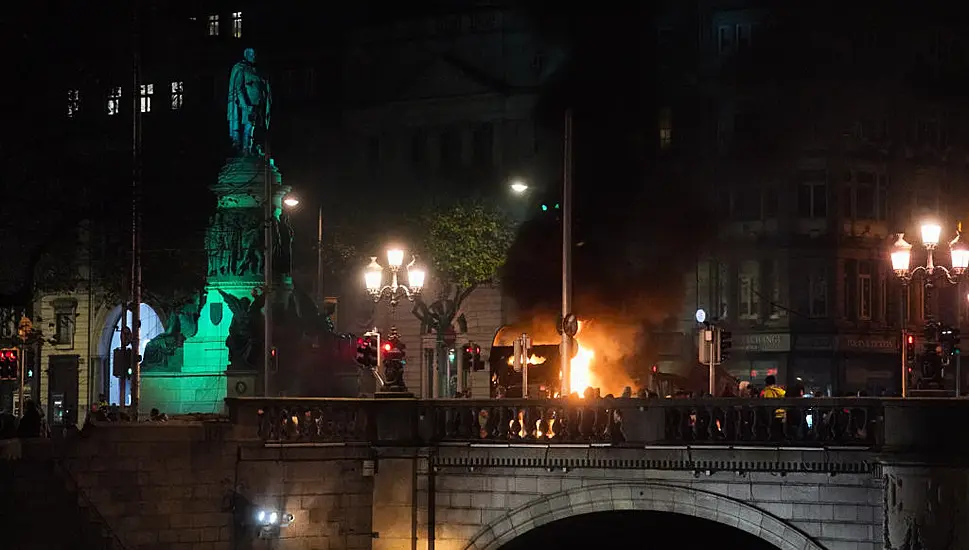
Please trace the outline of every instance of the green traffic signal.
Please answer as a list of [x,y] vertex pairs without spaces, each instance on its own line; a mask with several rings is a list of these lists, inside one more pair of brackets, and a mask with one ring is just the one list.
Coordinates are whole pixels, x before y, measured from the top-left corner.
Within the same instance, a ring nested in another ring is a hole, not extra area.
[[544,212],[548,210],[548,206],[546,204],[542,204],[541,207],[542,211]]

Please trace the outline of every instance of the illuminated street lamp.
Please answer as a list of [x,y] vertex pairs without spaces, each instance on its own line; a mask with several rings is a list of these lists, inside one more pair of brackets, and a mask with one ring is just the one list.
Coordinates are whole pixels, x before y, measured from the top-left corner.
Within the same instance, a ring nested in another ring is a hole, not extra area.
[[513,193],[520,195],[527,191],[530,187],[522,180],[515,180],[510,183],[510,188]]
[[420,294],[424,285],[426,274],[423,268],[416,266],[417,256],[413,257],[411,262],[406,266],[408,285],[400,284],[399,279],[399,274],[404,258],[404,250],[396,248],[387,250],[387,260],[391,275],[391,283],[383,286],[383,273],[384,269],[377,261],[376,257],[371,257],[371,261],[365,270],[364,277],[367,290],[375,304],[388,295],[391,307],[396,307],[402,297],[413,302]]
[[[904,234],[899,234],[892,248],[890,255],[893,272],[902,284],[902,302],[906,299],[905,289],[913,279],[920,276],[923,286],[923,305],[925,313],[925,334],[929,344],[937,341],[939,328],[934,322],[930,310],[931,302],[929,294],[934,285],[935,279],[950,284],[957,284],[961,276],[969,266],[969,245],[961,240],[961,228],[949,243],[951,268],[935,264],[934,252],[940,242],[942,229],[940,224],[933,220],[926,220],[920,227],[922,245],[926,251],[926,264],[911,268],[913,246],[904,240]],[[907,354],[904,344],[900,346],[902,359],[902,396],[906,397],[908,393],[908,373],[910,365],[906,365]],[[900,312],[903,341],[906,336],[904,325],[904,308],[899,308]]]
[[291,194],[287,194],[283,199],[283,204],[288,207],[292,208],[297,206],[300,204],[300,200],[295,195]]
[[941,226],[934,222],[926,222],[921,226],[922,243],[927,253],[926,264],[911,268],[911,253],[912,245],[905,241],[904,234],[899,234],[897,239],[892,248],[891,255],[892,269],[903,284],[907,284],[914,278],[921,275],[927,284],[931,284],[931,278],[939,278],[951,284],[956,284],[960,275],[964,273],[969,265],[969,245],[961,241],[961,230],[956,235],[949,243],[950,255],[952,268],[934,264],[934,252],[938,245],[941,235]]

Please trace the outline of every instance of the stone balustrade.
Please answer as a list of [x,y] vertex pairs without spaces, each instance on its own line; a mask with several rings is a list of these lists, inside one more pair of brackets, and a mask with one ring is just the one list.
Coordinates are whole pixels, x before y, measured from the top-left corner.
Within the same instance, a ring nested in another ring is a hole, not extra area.
[[730,445],[828,447],[839,446],[877,448],[884,440],[884,405],[887,400],[878,398],[758,399],[721,398],[688,400],[657,399],[542,400],[536,399],[460,400],[285,398],[273,399],[227,399],[231,419],[242,436],[278,444],[362,443],[396,445],[428,445],[451,442],[480,443],[605,444],[620,446],[667,445]]

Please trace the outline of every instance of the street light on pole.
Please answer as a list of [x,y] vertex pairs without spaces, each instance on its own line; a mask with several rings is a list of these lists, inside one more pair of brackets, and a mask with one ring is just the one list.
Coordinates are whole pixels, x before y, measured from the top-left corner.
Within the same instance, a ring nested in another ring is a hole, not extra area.
[[[378,303],[383,297],[388,297],[391,308],[395,309],[402,297],[412,302],[421,294],[425,282],[426,274],[424,269],[416,265],[417,259],[416,254],[406,267],[407,275],[407,284],[401,284],[399,276],[406,252],[398,248],[387,249],[387,261],[391,276],[390,284],[383,285],[383,277],[384,267],[379,264],[376,257],[371,257],[371,262],[364,270],[364,280],[367,291],[374,303]],[[396,363],[389,363],[384,366],[384,391],[395,392],[406,392],[406,387],[403,380],[403,372]],[[396,333],[396,328],[392,327],[391,334]]]
[[[317,262],[316,276],[314,292],[317,301],[317,305],[322,312],[325,304],[323,265],[323,245],[322,241],[323,231],[323,208],[321,204],[318,209],[317,228],[316,244]],[[295,208],[301,203],[299,198],[294,194],[290,193],[284,197],[283,203],[286,207]]]
[[510,188],[513,193],[520,195],[528,191],[529,187],[527,183],[519,179],[515,179],[510,184]]
[[[960,277],[969,267],[969,245],[961,240],[961,229],[949,243],[951,268],[935,264],[934,253],[941,239],[941,225],[933,220],[926,220],[920,227],[922,245],[926,251],[926,263],[911,269],[912,245],[904,240],[904,233],[899,234],[890,254],[892,269],[902,285],[902,300],[905,300],[905,289],[914,278],[921,278],[924,290],[923,303],[925,314],[925,330],[926,344],[933,348],[931,344],[939,342],[939,333],[940,325],[934,322],[931,310],[930,292],[936,280],[950,284],[958,284]],[[902,397],[908,396],[908,369],[904,339],[906,335],[904,328],[904,308],[900,308],[900,322],[902,326]],[[936,353],[929,350],[929,357]]]

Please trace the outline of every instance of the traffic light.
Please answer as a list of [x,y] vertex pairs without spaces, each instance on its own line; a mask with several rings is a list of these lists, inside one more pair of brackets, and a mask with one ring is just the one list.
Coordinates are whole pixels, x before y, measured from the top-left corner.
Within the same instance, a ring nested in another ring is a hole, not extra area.
[[377,341],[377,336],[372,333],[367,333],[362,337],[357,339],[356,361],[361,367],[372,368],[378,366],[377,357],[378,349],[376,349]]
[[112,372],[113,376],[120,378],[126,378],[132,375],[131,348],[116,348],[113,352],[113,359]]
[[659,372],[659,368],[657,364],[653,364],[651,367],[651,370],[652,374],[656,374]]
[[0,380],[18,380],[20,365],[19,350],[15,348],[5,348],[0,350]]
[[474,348],[473,344],[469,344],[463,347],[462,354],[462,364],[465,368],[469,369],[473,369],[474,365]]
[[392,338],[382,345],[383,358],[384,362],[391,361],[398,361],[402,364],[405,364],[406,348],[405,344],[397,338]]
[[270,350],[270,368],[271,372],[278,372],[278,349],[274,346]]
[[724,363],[729,359],[732,346],[732,332],[721,329],[716,329],[717,337],[717,344],[716,346],[717,354],[716,358],[718,363]]
[[961,330],[957,328],[950,329],[951,347],[952,353],[955,355],[961,355],[961,349],[960,345],[961,339]]
[[916,348],[915,339],[913,334],[907,334],[905,338],[906,338],[905,348],[906,358],[906,364],[910,366],[915,364],[916,360]]
[[479,345],[473,344],[472,356],[471,369],[475,371],[479,371],[484,370],[484,362],[481,356],[481,349]]

